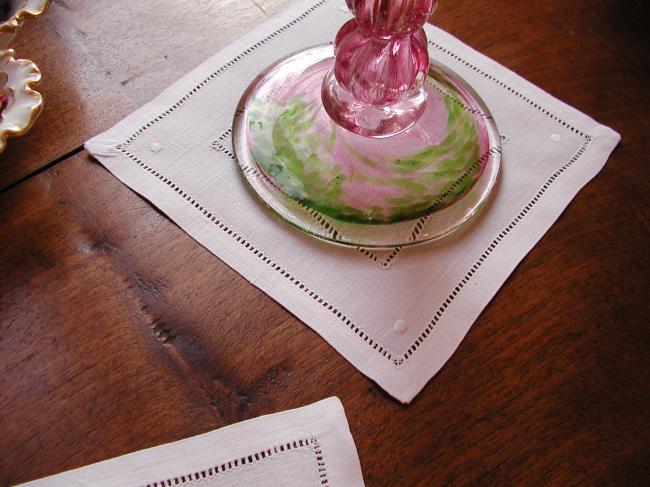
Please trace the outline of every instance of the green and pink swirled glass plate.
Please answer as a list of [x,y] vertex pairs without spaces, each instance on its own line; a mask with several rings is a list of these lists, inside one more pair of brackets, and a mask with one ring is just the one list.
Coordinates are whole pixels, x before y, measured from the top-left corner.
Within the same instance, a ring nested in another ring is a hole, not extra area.
[[263,202],[287,222],[312,235],[336,243],[364,247],[386,248],[426,242],[443,236],[464,224],[484,205],[497,180],[501,156],[499,134],[487,108],[478,96],[462,79],[446,68],[431,60],[426,83],[427,104],[424,113],[416,124],[399,134],[383,138],[369,138],[348,131],[333,122],[323,107],[321,96],[322,82],[334,61],[332,47],[325,46],[302,51],[270,67],[253,82],[241,100],[233,131],[233,147],[246,181]]

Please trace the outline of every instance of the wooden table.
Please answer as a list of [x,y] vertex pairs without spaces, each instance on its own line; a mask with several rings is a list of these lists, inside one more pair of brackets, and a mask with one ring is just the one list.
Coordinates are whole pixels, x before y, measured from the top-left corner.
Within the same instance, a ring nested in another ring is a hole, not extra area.
[[200,433],[260,415],[305,405],[335,394],[343,400],[368,486],[493,485],[650,485],[650,309],[649,86],[650,46],[644,2],[603,0],[443,2],[435,23],[562,99],[622,132],[623,140],[600,175],[583,190],[498,293],[449,362],[409,407],[399,404],[349,364],[314,332],[196,243],[158,211],[120,183],[82,150],[83,142],[129,114],[204,59],[287,5],[289,0],[138,1],[122,0],[55,0],[46,16],[28,22],[13,45],[19,56],[37,61],[43,72],[44,112],[33,130],[23,138],[10,140],[0,167],[0,484],[10,485]]

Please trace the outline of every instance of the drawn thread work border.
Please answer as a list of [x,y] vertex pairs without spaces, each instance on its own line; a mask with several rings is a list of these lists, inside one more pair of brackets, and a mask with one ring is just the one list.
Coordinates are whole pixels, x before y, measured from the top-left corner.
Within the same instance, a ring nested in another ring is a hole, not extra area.
[[488,79],[566,128],[583,137],[584,141],[576,154],[565,164],[552,174],[535,195],[516,216],[493,240],[437,310],[424,330],[414,341],[404,354],[399,355],[391,352],[368,335],[368,333],[347,317],[337,308],[297,279],[233,229],[220,220],[205,207],[199,203],[181,187],[143,162],[127,148],[137,137],[179,108],[203,87],[260,47],[306,18],[330,0],[321,0],[291,21],[251,46],[219,68],[198,84],[168,109],[144,125],[130,136],[124,143],[118,144],[115,148],[134,162],[170,187],[227,234],[333,314],[375,351],[388,360],[397,368],[401,368],[414,354],[431,333],[449,306],[496,248],[525,217],[553,183],[585,154],[594,137],[584,133],[515,89],[436,42],[429,41],[430,45]]
[[238,470],[273,457],[277,457],[287,452],[303,448],[310,450],[315,456],[316,465],[318,476],[318,482],[321,487],[330,487],[327,472],[321,448],[317,438],[313,437],[311,438],[298,440],[271,447],[261,451],[197,471],[183,474],[178,476],[156,481],[144,485],[141,487],[166,487],[182,485],[186,485],[220,475],[231,471]]

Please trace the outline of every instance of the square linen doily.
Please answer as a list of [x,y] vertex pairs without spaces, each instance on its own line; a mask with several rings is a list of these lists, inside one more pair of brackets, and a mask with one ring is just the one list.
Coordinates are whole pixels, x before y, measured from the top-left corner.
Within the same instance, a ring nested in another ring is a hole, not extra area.
[[192,487],[243,487],[328,487],[339,486],[360,487],[364,485],[356,447],[352,438],[341,402],[336,398],[330,398],[306,407],[260,417],[187,439],[143,450],[24,484],[24,487],[140,486],[153,487],[173,486]]
[[277,220],[247,190],[234,157],[230,140],[233,115],[246,86],[267,66],[297,49],[330,42],[342,24],[350,18],[339,0],[310,0],[297,3],[214,56],[113,128],[87,142],[86,148],[121,181],[151,201],[191,236],[315,330],[354,365],[400,401],[409,403],[451,356],[480,313],[520,261],[542,237],[581,188],[597,174],[620,139],[618,134],[565,104],[441,30],[426,25],[431,55],[469,81],[489,107],[502,136],[503,154],[500,180],[486,209],[464,231],[436,243],[386,252],[340,248],[313,239]]

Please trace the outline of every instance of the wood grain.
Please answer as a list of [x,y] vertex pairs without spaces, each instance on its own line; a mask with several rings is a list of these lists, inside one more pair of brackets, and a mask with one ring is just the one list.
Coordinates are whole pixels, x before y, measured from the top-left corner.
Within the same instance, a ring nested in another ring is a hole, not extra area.
[[[337,394],[344,403],[368,486],[497,485],[648,485],[650,481],[650,305],[650,208],[648,167],[650,97],[647,92],[648,36],[641,4],[594,0],[552,2],[460,1],[443,3],[435,19],[444,28],[564,100],[623,133],[623,141],[601,173],[581,193],[517,269],[478,320],[449,362],[409,407],[398,404],[352,366],[306,326],[216,258],[82,152],[0,194],[0,408],[0,483],[9,485],[205,431],[260,415],[304,405]],[[115,51],[130,45],[139,64],[164,52],[163,40],[147,29],[127,30],[130,17],[125,2],[68,2],[78,9],[75,22],[103,33],[81,45],[112,45],[101,62],[119,80],[126,80],[138,63]],[[118,91],[122,96],[111,100],[112,116],[76,108],[80,130],[111,123],[158,92],[147,92],[147,83],[136,77]],[[34,145],[44,162],[72,147],[60,133]],[[161,81],[152,73],[148,81],[161,88],[178,77],[176,72],[160,62]],[[163,22],[174,2],[160,2],[156,22]],[[259,19],[277,3],[257,0]],[[57,82],[74,89],[77,82],[62,71]],[[141,39],[156,39],[160,44],[150,49]]]

